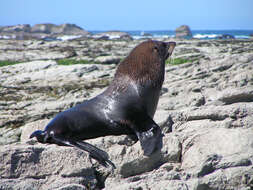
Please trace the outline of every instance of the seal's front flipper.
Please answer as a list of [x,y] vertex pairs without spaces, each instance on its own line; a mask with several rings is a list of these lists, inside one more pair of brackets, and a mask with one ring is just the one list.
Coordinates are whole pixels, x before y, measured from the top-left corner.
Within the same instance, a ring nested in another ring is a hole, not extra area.
[[144,155],[148,156],[152,154],[153,152],[157,150],[161,150],[162,146],[163,146],[162,142],[162,138],[163,136],[160,127],[157,125],[152,125],[154,126],[147,131],[141,132],[136,132],[137,135],[140,141],[141,146],[144,152]]
[[116,168],[114,164],[109,160],[109,156],[108,155],[105,151],[101,150],[94,146],[88,143],[80,141],[76,141],[68,139],[66,139],[59,137],[51,136],[53,142],[59,145],[62,145],[76,147],[80,149],[88,152],[90,157],[96,160],[102,165],[107,168],[109,163],[112,167],[114,169]]

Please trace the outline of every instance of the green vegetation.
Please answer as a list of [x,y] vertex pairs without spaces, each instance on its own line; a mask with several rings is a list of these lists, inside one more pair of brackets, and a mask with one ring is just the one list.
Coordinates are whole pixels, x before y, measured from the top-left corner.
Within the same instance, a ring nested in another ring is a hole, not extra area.
[[178,65],[191,62],[193,61],[191,60],[180,58],[175,58],[173,59],[168,59],[166,62],[166,64],[174,65]]
[[61,59],[57,60],[57,63],[60,65],[67,65],[82,64],[97,64],[100,62],[92,62],[87,60],[83,60],[69,59],[65,58],[67,59]]
[[0,67],[11,65],[17,64],[21,62],[13,61],[6,60],[4,61],[0,61]]

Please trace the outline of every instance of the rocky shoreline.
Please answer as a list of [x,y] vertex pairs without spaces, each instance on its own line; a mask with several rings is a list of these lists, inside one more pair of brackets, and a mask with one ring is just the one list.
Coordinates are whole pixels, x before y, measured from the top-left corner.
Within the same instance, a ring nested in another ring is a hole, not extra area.
[[131,36],[128,33],[119,31],[113,31],[101,32],[96,34],[92,34],[89,32],[74,24],[69,24],[69,23],[58,25],[53,24],[49,23],[44,23],[46,24],[37,24],[33,26],[28,25],[30,24],[25,24],[9,26],[0,26],[0,39],[4,39],[25,40],[33,40],[56,41],[61,41],[75,39],[84,39],[82,38],[88,39],[86,38],[93,39],[101,39],[105,40],[110,39],[133,40]]
[[[98,37],[97,39],[82,38],[66,41],[20,40],[0,40],[0,61],[10,61],[21,62],[18,64],[0,67],[0,185],[0,189],[102,189],[105,185],[105,189],[194,189],[198,190],[207,189],[245,189],[249,190],[253,188],[253,52],[253,39],[211,40],[201,40],[159,39],[166,41],[172,40],[178,42],[170,64],[166,64],[166,76],[157,111],[154,119],[160,126],[165,134],[164,141],[164,147],[160,153],[156,153],[149,158],[142,155],[139,142],[135,144],[125,136],[115,137],[104,137],[88,141],[107,152],[118,168],[110,175],[110,170],[97,166],[93,168],[87,159],[87,154],[76,149],[49,145],[42,145],[28,139],[29,133],[35,129],[44,128],[45,124],[57,113],[73,106],[102,92],[108,85],[112,79],[117,65],[141,40],[110,40]],[[87,64],[60,65],[59,60],[84,60]],[[185,60],[184,64],[176,65],[176,59]]]

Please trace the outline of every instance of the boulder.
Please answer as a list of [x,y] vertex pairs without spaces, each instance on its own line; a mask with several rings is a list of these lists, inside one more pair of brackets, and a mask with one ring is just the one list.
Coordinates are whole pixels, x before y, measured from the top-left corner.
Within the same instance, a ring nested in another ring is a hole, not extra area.
[[88,161],[86,153],[72,148],[61,147],[41,145],[32,146],[34,145],[21,144],[23,145],[16,145],[11,147],[2,145],[0,153],[0,168],[1,166],[0,175],[0,189],[49,189],[51,190],[68,186],[76,184],[76,185],[85,189],[89,187],[94,190],[97,187],[102,188],[101,184],[98,179],[94,170]]
[[187,38],[192,38],[192,34],[189,26],[185,25],[183,25],[181,26],[177,28],[176,28],[175,32],[176,34],[176,38],[185,38],[189,39]]

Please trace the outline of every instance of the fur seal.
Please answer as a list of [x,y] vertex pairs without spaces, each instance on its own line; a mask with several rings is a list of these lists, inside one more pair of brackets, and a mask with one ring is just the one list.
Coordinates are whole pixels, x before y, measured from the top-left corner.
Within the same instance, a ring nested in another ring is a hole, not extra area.
[[36,137],[40,143],[51,143],[59,145],[76,147],[88,152],[90,157],[97,160],[101,164],[106,167],[110,164],[114,168],[116,167],[109,159],[108,154],[92,145],[82,141],[85,140],[110,135],[129,135],[140,141],[144,154],[148,156],[156,150],[162,149],[162,135],[160,127],[154,122],[153,118],[157,105],[162,85],[164,80],[165,68],[165,61],[172,53],[176,44],[175,42],[164,42],[148,40],[135,47],[130,53],[119,65],[116,71],[114,79],[106,90],[99,95],[76,106],[57,114],[55,118],[49,122],[44,131],[38,130],[32,133],[30,138]]

